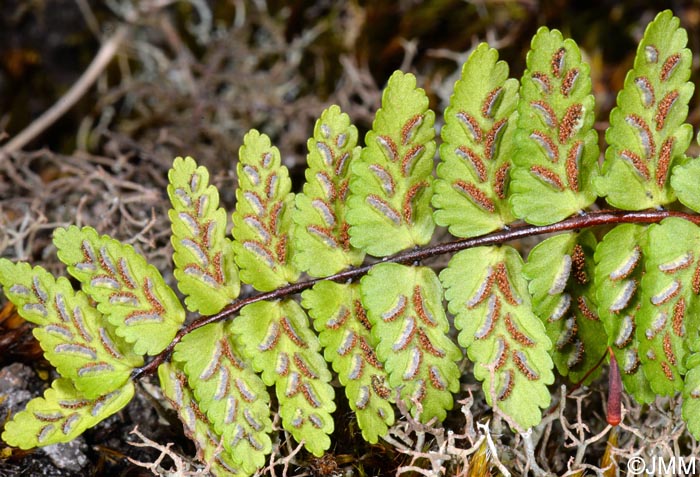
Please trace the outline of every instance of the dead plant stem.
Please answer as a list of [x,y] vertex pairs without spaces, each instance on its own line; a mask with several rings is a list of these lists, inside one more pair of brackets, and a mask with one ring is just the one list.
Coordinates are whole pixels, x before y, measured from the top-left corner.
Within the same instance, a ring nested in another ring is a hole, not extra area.
[[49,127],[69,110],[91,87],[97,80],[116,54],[121,44],[126,37],[129,29],[126,25],[119,25],[114,32],[103,44],[91,63],[82,75],[58,101],[13,138],[0,150],[0,158],[6,155],[10,155],[20,150]]

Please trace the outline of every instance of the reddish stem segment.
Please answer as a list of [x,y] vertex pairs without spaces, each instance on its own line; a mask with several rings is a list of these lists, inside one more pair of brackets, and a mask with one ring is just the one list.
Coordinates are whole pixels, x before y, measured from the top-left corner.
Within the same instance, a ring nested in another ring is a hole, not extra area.
[[[378,263],[395,263],[410,264],[437,256],[480,246],[498,245],[522,238],[544,234],[589,228],[595,226],[628,223],[657,223],[668,217],[679,217],[700,225],[700,215],[675,211],[659,210],[642,211],[636,212],[605,210],[580,214],[550,225],[540,226],[525,224],[508,227],[503,230],[480,236],[406,251],[383,259]],[[202,326],[232,317],[246,305],[259,301],[280,299],[303,291],[312,287],[319,281],[328,280],[341,283],[357,279],[367,273],[375,264],[367,264],[355,268],[351,268],[331,276],[294,283],[269,292],[261,293],[234,301],[217,314],[210,316],[203,316],[181,329],[167,348],[156,356],[151,362],[140,368],[136,368],[132,374],[133,379],[156,372],[158,366],[167,359],[175,346],[185,335]]]
[[622,383],[618,364],[610,346],[608,349],[610,355],[609,378],[608,398],[607,407],[607,421],[610,425],[615,426],[619,425],[621,421],[621,405]]

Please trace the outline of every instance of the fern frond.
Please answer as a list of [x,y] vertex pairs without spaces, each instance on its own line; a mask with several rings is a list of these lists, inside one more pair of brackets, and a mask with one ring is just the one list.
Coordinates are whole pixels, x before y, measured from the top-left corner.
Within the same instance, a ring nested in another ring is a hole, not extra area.
[[171,342],[185,318],[185,313],[173,290],[166,284],[158,270],[150,264],[131,247],[105,235],[99,236],[95,230],[89,227],[80,228],[72,227],[55,229],[53,241],[58,250],[58,258],[67,265],[68,272],[82,284],[83,291],[97,302],[97,308],[115,328],[116,334],[132,345],[136,354],[158,354]]
[[287,168],[281,164],[279,149],[271,145],[269,138],[254,129],[244,136],[244,142],[239,151],[240,160],[237,166],[239,185],[236,191],[237,205],[232,215],[234,226],[233,231],[235,260],[239,267],[241,280],[260,291],[269,291],[297,280],[299,273],[292,265],[290,254],[291,248],[292,217],[294,198]]
[[455,326],[460,332],[458,337],[460,345],[467,349],[469,359],[475,363],[474,376],[483,383],[483,388],[487,402],[501,411],[516,428],[527,429],[538,424],[541,419],[540,409],[549,405],[551,398],[547,385],[554,381],[552,360],[548,353],[552,346],[542,322],[532,311],[527,285],[522,273],[523,262],[518,252],[511,247],[478,247],[457,253],[441,273],[440,278],[446,290],[445,294],[450,312],[455,315]]
[[508,65],[503,61],[498,61],[498,52],[482,42],[463,66],[461,77],[455,85],[449,106],[444,113],[445,124],[441,131],[443,143],[440,147],[441,162],[438,166],[432,203],[435,208],[434,216],[436,224],[448,227],[451,234],[460,237],[469,237],[484,234],[501,228],[514,220],[507,201],[510,170],[512,166],[509,151],[512,147],[518,92],[518,82],[514,79],[508,79]]
[[[534,311],[541,319],[554,346],[552,354],[554,362],[560,374],[569,377],[572,382],[578,383],[596,364],[606,351],[605,329],[598,315],[593,284],[594,274],[594,254],[596,247],[596,240],[591,231],[563,234],[548,238],[532,249],[523,268],[523,274],[529,280],[529,286]],[[588,384],[600,374],[600,368],[585,379]]]
[[164,396],[175,410],[180,420],[183,424],[185,435],[194,442],[197,452],[197,460],[207,463],[210,472],[217,477],[233,476],[245,477],[250,475],[254,472],[246,472],[236,465],[235,458],[225,447],[221,437],[214,429],[207,417],[198,406],[187,383],[187,378],[184,372],[175,365],[168,363],[163,363],[158,368],[158,374],[161,388]]
[[[609,424],[620,423],[620,369],[626,391],[642,404],[682,392],[682,413],[691,434],[700,439],[700,215],[664,208],[676,200],[700,213],[700,159],[686,156],[693,128],[687,124],[692,58],[680,20],[665,10],[649,24],[611,116],[604,163],[601,171],[589,69],[574,41],[542,26],[532,40],[522,81],[508,78],[508,67],[487,44],[480,44],[465,63],[445,113],[437,176],[434,185],[435,121],[428,96],[412,75],[396,71],[389,80],[364,148],[357,146],[358,130],[336,105],[322,112],[309,142],[303,193],[294,196],[289,172],[267,136],[252,129],[240,147],[232,238],[226,236],[227,216],[207,171],[189,157],[175,159],[167,177],[175,278],[188,310],[199,315],[184,329],[185,308],[158,271],[132,248],[88,227],[57,228],[53,238],[59,257],[82,288],[77,292],[67,278],[55,278],[44,269],[0,259],[0,284],[23,318],[31,322],[45,356],[60,375],[51,388],[4,424],[3,441],[24,448],[69,441],[126,405],[134,394],[134,381],[158,371],[163,394],[173,407],[206,467],[214,476],[258,476],[273,448],[271,407],[283,426],[309,453],[321,457],[331,446],[336,405],[331,362],[366,441],[377,443],[395,423],[393,403],[428,425],[446,418],[460,387],[462,350],[452,340],[444,300],[493,414],[521,433],[539,424],[550,401],[554,366],[573,381],[589,383],[597,377],[596,361],[611,348]],[[527,265],[509,241],[551,233],[560,234],[539,242],[529,253]],[[456,236],[473,238],[429,246],[437,223]],[[439,276],[421,261],[456,252]],[[588,212],[599,195],[621,210]],[[470,463],[488,470],[484,445]],[[599,243],[591,228],[611,227]],[[266,386],[275,386],[276,399],[271,399]],[[532,224],[509,228],[516,219]],[[365,253],[382,259],[364,263]],[[247,287],[245,299],[238,299],[242,284]],[[156,355],[146,366],[143,354]],[[303,272],[314,279],[298,281]]]
[[71,441],[88,429],[120,410],[130,401],[134,394],[134,384],[128,380],[124,386],[106,394],[92,399],[87,398],[75,388],[70,380],[60,377],[52,383],[52,387],[46,390],[43,397],[34,398],[27,404],[26,409],[14,415],[12,419],[5,423],[2,439],[9,445],[24,449]]
[[621,377],[626,391],[641,403],[652,403],[655,396],[640,365],[638,330],[639,324],[638,314],[641,303],[640,283],[645,273],[645,262],[644,251],[647,239],[647,227],[634,224],[623,224],[617,226],[607,233],[595,249],[595,283],[598,312],[608,337],[608,342],[622,370]]
[[224,448],[229,452],[234,465],[250,475],[265,464],[265,455],[271,453],[272,445],[269,435],[272,427],[270,418],[269,397],[264,383],[241,358],[228,330],[232,326],[217,322],[202,327],[186,335],[174,350],[173,358],[188,377],[188,383],[194,394],[197,404],[222,440]]
[[419,416],[423,423],[435,417],[442,421],[453,404],[452,394],[459,389],[459,370],[456,363],[463,355],[447,335],[449,327],[442,304],[442,288],[434,271],[426,267],[411,267],[390,263],[376,265],[361,281],[362,302],[366,309],[372,328],[372,338],[376,346],[377,356],[384,364],[389,377],[389,385],[394,390],[400,389],[400,397],[414,414]]
[[609,204],[622,209],[636,210],[657,207],[671,202],[676,198],[668,183],[668,177],[674,165],[685,162],[685,153],[691,140],[692,126],[684,123],[688,113],[688,103],[695,87],[688,81],[691,71],[692,55],[687,47],[687,32],[679,26],[680,20],[672,15],[670,9],[660,13],[647,27],[643,38],[638,47],[633,69],[626,75],[624,87],[618,95],[617,106],[610,114],[610,126],[606,132],[606,140],[609,146],[606,151],[602,177],[596,181],[598,193],[605,196]]
[[190,157],[184,158],[178,157],[174,161],[168,175],[169,181],[167,189],[172,207],[168,212],[171,221],[172,233],[171,241],[173,248],[174,273],[179,289],[185,296],[185,304],[189,310],[207,315],[215,314],[237,297],[240,289],[237,269],[234,263],[231,242],[226,236],[227,215],[225,209],[219,207],[219,192],[213,185],[209,185],[209,174],[206,168],[200,166]]
[[345,217],[351,165],[359,157],[360,149],[357,145],[358,129],[351,124],[349,117],[336,106],[332,106],[322,113],[314,128],[314,136],[308,142],[307,169],[305,173],[306,180],[302,194],[296,194],[296,208],[293,216],[296,226],[294,237],[294,263],[299,270],[304,271],[315,277],[329,276],[349,266],[356,266],[362,263],[364,253],[350,245],[348,230],[349,226]]
[[424,90],[416,87],[416,77],[397,71],[390,78],[382,96],[382,107],[377,111],[372,130],[367,135],[360,159],[353,164],[347,218],[352,245],[374,256],[386,256],[407,248],[428,243],[435,227],[430,206],[432,191],[432,173],[435,148],[434,113],[428,108],[429,102]]
[[302,293],[302,304],[314,320],[314,327],[320,332],[319,339],[323,347],[326,360],[331,362],[345,390],[350,406],[356,414],[358,423],[365,440],[371,443],[376,443],[379,437],[384,436],[389,428],[394,422],[394,413],[391,403],[395,397],[384,384],[387,380],[387,373],[375,354],[371,332],[372,327],[361,302],[360,287],[358,283],[343,284],[327,281],[323,281],[316,284],[313,288]]
[[122,387],[129,378],[132,369],[143,364],[142,356],[130,353],[130,349],[113,335],[113,329],[101,314],[92,306],[84,293],[74,291],[69,281],[62,277],[57,280],[41,267],[31,267],[25,263],[14,264],[4,259],[0,259],[0,281],[9,300],[14,303],[20,316],[40,326],[33,331],[45,353],[46,358],[62,376],[71,380],[78,391],[91,400]]
[[521,80],[517,127],[515,138],[517,146],[513,158],[515,164],[511,185],[511,202],[514,214],[532,224],[541,225],[554,223],[582,210],[591,205],[597,199],[591,182],[598,174],[598,159],[599,151],[596,131],[592,128],[594,120],[594,104],[588,65],[581,60],[580,50],[573,40],[563,38],[560,32],[541,27],[534,37],[527,58],[527,68]]
[[329,434],[333,431],[334,425],[331,413],[335,410],[334,391],[330,385],[331,375],[320,352],[320,342],[309,326],[307,315],[295,301],[288,299],[277,302],[261,301],[242,308],[241,315],[232,323],[231,330],[239,336],[242,354],[262,376],[264,383],[269,386],[274,385],[279,403],[279,411],[284,428],[292,434],[297,441],[305,443],[305,447],[316,456],[321,456],[330,446]]

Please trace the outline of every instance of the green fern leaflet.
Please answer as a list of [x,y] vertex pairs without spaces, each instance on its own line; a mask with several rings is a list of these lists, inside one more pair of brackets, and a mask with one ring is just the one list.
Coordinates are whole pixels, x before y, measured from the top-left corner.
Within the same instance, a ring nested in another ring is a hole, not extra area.
[[361,281],[362,301],[367,311],[379,360],[384,363],[389,377],[389,384],[392,389],[400,389],[400,397],[416,416],[420,413],[421,422],[426,422],[435,417],[442,421],[453,404],[452,394],[458,390],[459,371],[455,362],[463,356],[447,335],[449,327],[442,304],[442,288],[434,271],[426,267],[409,267],[397,264],[381,264],[374,267]]
[[572,382],[577,383],[586,377],[586,383],[590,383],[601,371],[589,373],[606,351],[605,329],[597,313],[593,284],[594,272],[594,261],[593,256],[596,246],[596,240],[591,232],[562,234],[546,239],[533,248],[523,269],[524,276],[529,280],[529,289],[532,296],[533,310],[541,319],[545,325],[548,335],[554,346],[552,353],[553,360],[560,374],[569,377]]
[[435,151],[434,113],[428,107],[428,99],[424,90],[416,87],[415,76],[397,71],[391,76],[382,97],[382,107],[376,114],[372,129],[365,138],[366,146],[361,153],[360,160],[353,163],[347,217],[352,245],[374,256],[386,256],[412,246],[428,243],[435,228],[431,208],[433,156]]
[[444,286],[449,311],[455,315],[455,326],[459,331],[459,344],[467,349],[469,359],[475,363],[474,376],[483,383],[483,388],[488,404],[497,407],[515,429],[525,430],[538,424],[541,419],[540,409],[549,405],[551,398],[547,385],[554,382],[553,364],[548,352],[552,346],[541,321],[533,314],[525,280],[522,276],[522,259],[517,251],[510,247],[478,247],[457,253],[450,261],[448,267],[440,273],[440,278]]
[[193,392],[199,407],[206,415],[213,428],[222,439],[224,445],[236,467],[251,474],[264,465],[265,455],[271,452],[272,446],[269,434],[272,428],[270,417],[269,396],[263,382],[239,356],[238,347],[232,340],[229,326],[219,321],[200,328],[190,333],[175,347],[174,358],[188,377],[189,386]]
[[88,398],[93,399],[122,387],[127,382],[133,369],[143,364],[142,357],[131,352],[128,346],[115,336],[113,328],[99,311],[91,305],[87,296],[82,292],[75,292],[67,279],[62,277],[57,280],[40,266],[32,268],[26,263],[15,264],[0,258],[0,283],[5,289],[6,296],[15,304],[20,315],[27,320],[39,326],[33,332],[44,351],[46,359],[54,366],[63,377],[70,379],[78,391]]
[[296,195],[296,209],[293,217],[296,224],[294,240],[295,249],[294,262],[298,269],[307,272],[312,276],[319,277],[331,275],[349,266],[357,266],[363,261],[364,254],[350,245],[349,226],[345,218],[351,166],[359,156],[360,149],[357,145],[357,129],[351,124],[348,116],[340,111],[336,105],[323,112],[314,129],[314,136],[308,142],[309,153],[307,157],[308,167],[305,174],[306,180],[303,194]]
[[597,134],[592,128],[594,120],[594,98],[591,94],[591,83],[588,65],[581,60],[580,50],[572,39],[563,39],[560,32],[541,27],[532,41],[532,48],[527,56],[527,69],[522,77],[518,110],[518,128],[515,135],[517,147],[513,159],[515,163],[511,186],[512,195],[511,202],[515,214],[530,223],[541,225],[554,223],[586,208],[595,201],[596,195],[592,187],[592,181],[598,174],[598,153]]
[[197,452],[197,460],[207,463],[210,472],[217,477],[233,476],[242,477],[252,475],[252,472],[247,473],[237,466],[235,458],[224,446],[220,435],[216,433],[207,417],[200,409],[192,394],[192,390],[187,386],[187,378],[182,370],[170,363],[164,363],[158,367],[158,374],[162,390],[165,397],[177,413],[180,420],[183,424],[185,435],[194,442]]
[[290,254],[294,194],[290,192],[291,184],[287,168],[281,165],[279,150],[271,144],[267,136],[252,129],[245,137],[239,152],[240,160],[237,167],[239,186],[236,192],[237,206],[233,216],[233,235],[235,239],[233,246],[236,262],[239,267],[242,281],[261,291],[268,291],[297,280],[299,273],[292,265]]
[[94,229],[87,227],[81,229],[73,226],[54,231],[54,243],[58,250],[58,257],[66,265],[70,274],[81,282],[83,291],[96,302],[98,309],[116,329],[116,334],[132,345],[136,354],[156,354],[163,350],[172,340],[185,318],[184,310],[172,289],[166,285],[159,271],[151,265],[131,247],[105,235],[99,236]]
[[231,242],[226,236],[226,227],[227,215],[224,209],[218,207],[219,197],[217,189],[209,184],[209,174],[206,168],[197,165],[191,157],[175,159],[169,174],[168,194],[172,205],[169,214],[172,225],[173,260],[175,264],[174,274],[177,280],[179,289],[185,296],[185,302],[189,310],[208,315],[216,313],[238,296],[240,287],[231,249]]
[[320,333],[319,340],[324,349],[326,360],[332,363],[345,390],[350,406],[356,414],[364,439],[371,443],[376,443],[379,437],[386,435],[388,429],[394,422],[394,412],[390,403],[395,398],[387,386],[387,373],[375,354],[371,332],[372,327],[361,301],[359,284],[341,284],[323,280],[302,294],[302,305],[309,310],[309,314],[314,320],[314,326]]
[[335,410],[334,391],[330,385],[331,375],[320,352],[320,344],[315,334],[310,330],[307,315],[295,301],[285,300],[280,302],[257,302],[244,307],[239,317],[234,321],[231,329],[239,338],[244,357],[251,362],[254,370],[262,374],[262,378],[266,385],[275,386],[280,408],[279,412],[284,427],[313,454],[319,456],[331,446],[328,435],[335,429],[331,413]]
[[441,163],[437,167],[438,179],[435,183],[435,193],[432,202],[436,209],[434,215],[437,225],[448,226],[451,234],[460,237],[470,237],[490,232],[501,228],[514,220],[507,200],[510,171],[512,167],[510,155],[515,127],[518,82],[514,79],[508,79],[508,67],[506,63],[498,60],[498,52],[482,42],[463,66],[461,79],[456,83],[450,104],[445,113],[445,125],[440,132],[444,143],[440,146]]
[[633,224],[622,224],[609,231],[596,248],[595,257],[596,266],[595,273],[596,298],[598,305],[598,312],[608,337],[608,344],[612,349],[621,368],[621,377],[626,391],[641,403],[649,403],[655,399],[655,395],[651,390],[649,382],[640,365],[638,330],[638,317],[641,301],[640,283],[645,271],[644,249],[647,241],[647,227]]
[[74,387],[69,379],[59,378],[52,383],[52,387],[45,392],[43,397],[32,399],[27,405],[26,409],[15,415],[10,421],[6,422],[2,438],[7,444],[24,449],[71,441],[88,429],[120,410],[130,401],[134,394],[134,384],[129,381],[123,387],[93,399],[88,399]]
[[684,343],[686,335],[697,330],[692,330],[687,322],[690,309],[700,290],[700,229],[690,222],[676,218],[667,218],[661,224],[649,226],[648,238],[644,251],[646,262],[646,272],[641,282],[642,296],[638,319],[637,338],[640,344],[639,350],[642,366],[653,391],[660,395],[672,395],[684,388],[682,378],[686,370],[684,363],[686,352]]
[[691,142],[692,126],[684,123],[688,113],[688,103],[695,87],[689,81],[692,58],[691,51],[686,48],[687,32],[679,26],[680,21],[668,10],[662,12],[648,25],[635,57],[634,68],[627,74],[623,90],[618,94],[617,106],[610,114],[610,127],[606,133],[606,141],[610,145],[606,151],[602,177],[597,182],[598,193],[606,197],[609,204],[622,209],[635,210],[657,207],[671,202],[676,198],[668,184],[669,173],[674,166],[685,162],[685,152]]

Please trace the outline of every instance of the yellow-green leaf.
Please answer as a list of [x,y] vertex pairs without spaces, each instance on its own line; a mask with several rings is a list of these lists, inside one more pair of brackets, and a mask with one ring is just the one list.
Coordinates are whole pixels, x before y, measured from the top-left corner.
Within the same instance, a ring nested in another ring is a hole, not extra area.
[[217,313],[225,306],[237,297],[240,289],[237,269],[234,263],[231,242],[226,236],[227,215],[225,210],[219,207],[219,192],[213,185],[209,185],[209,174],[206,168],[200,166],[190,157],[184,158],[178,157],[174,161],[169,173],[168,193],[172,207],[168,212],[171,221],[174,269],[179,289],[185,296],[185,303],[189,310],[208,315]]
[[68,228],[58,228],[54,233],[54,243],[58,250],[58,258],[67,265],[69,273],[81,282],[83,291],[96,301],[98,310],[103,313],[116,330],[116,334],[132,345],[136,354],[157,354],[169,345],[185,318],[184,310],[172,289],[166,284],[158,270],[150,264],[131,247],[105,235],[99,236],[95,230],[89,227],[79,228],[72,226]]

